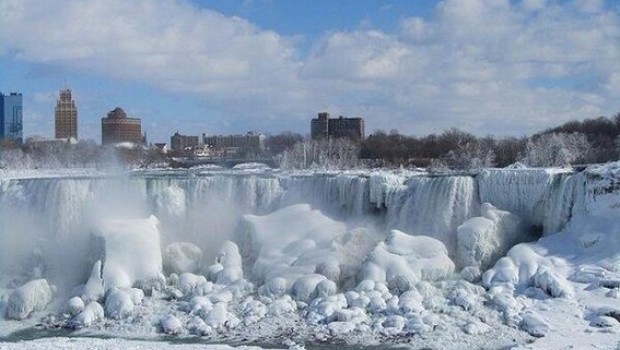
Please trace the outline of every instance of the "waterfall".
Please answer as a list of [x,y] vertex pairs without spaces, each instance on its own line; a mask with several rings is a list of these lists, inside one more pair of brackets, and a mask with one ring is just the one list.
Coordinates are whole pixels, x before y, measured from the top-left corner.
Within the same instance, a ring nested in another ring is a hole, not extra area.
[[587,178],[581,174],[528,169],[524,170],[486,170],[471,176],[431,176],[425,173],[398,172],[289,173],[269,172],[248,174],[235,172],[166,174],[134,174],[130,176],[95,176],[19,179],[3,179],[0,183],[0,217],[3,234],[24,237],[19,248],[6,247],[0,253],[18,255],[27,260],[33,246],[38,246],[57,269],[56,274],[60,275],[72,269],[85,274],[67,255],[86,255],[91,226],[100,219],[129,218],[145,218],[152,214],[159,217],[163,244],[186,240],[199,245],[207,257],[213,256],[224,240],[232,239],[241,215],[250,214],[263,215],[292,204],[306,203],[337,220],[359,222],[372,219],[382,231],[398,229],[412,235],[425,235],[441,240],[451,253],[455,251],[457,227],[469,218],[480,215],[480,205],[486,202],[517,215],[528,224],[541,226],[546,234],[559,231],[576,215],[585,210],[583,203]]

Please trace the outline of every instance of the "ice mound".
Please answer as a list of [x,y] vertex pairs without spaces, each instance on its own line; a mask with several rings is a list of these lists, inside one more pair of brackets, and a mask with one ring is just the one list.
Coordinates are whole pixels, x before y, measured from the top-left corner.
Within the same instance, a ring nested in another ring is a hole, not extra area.
[[552,297],[560,297],[571,298],[574,294],[573,288],[566,278],[571,265],[562,258],[555,256],[543,256],[544,248],[536,244],[532,244],[522,243],[515,246],[508,252],[507,256],[499,259],[495,266],[487,271],[483,274],[482,283],[487,287],[491,287],[497,285],[506,285],[524,288],[529,286],[539,288]]
[[[331,219],[306,204],[300,204],[287,207],[265,216],[244,215],[245,237],[242,241],[242,253],[243,259],[247,266],[252,266],[253,277],[255,281],[262,285],[260,291],[264,296],[276,297],[289,292],[295,284],[296,294],[305,299],[311,295],[320,281],[329,278],[339,281],[341,276],[341,260],[346,260],[338,251],[334,243],[337,238],[344,236],[347,231],[344,224]],[[317,277],[307,277],[316,273]]]
[[231,284],[243,278],[242,259],[237,245],[230,241],[225,241],[220,249],[220,250],[216,259],[216,264],[210,267],[209,269],[213,279],[216,283],[226,285]]
[[133,312],[135,306],[141,303],[144,297],[142,290],[134,288],[128,289],[122,289],[114,288],[109,291],[105,300],[105,305],[104,309],[106,317],[113,319],[121,319],[129,317]]
[[489,203],[484,203],[481,207],[481,216],[468,219],[461,225],[457,229],[457,240],[456,261],[459,268],[471,266],[477,267],[481,270],[485,270],[499,258],[505,254],[509,249],[523,238],[524,229],[521,221],[519,217],[506,211],[499,210]]
[[46,279],[36,279],[28,282],[15,290],[10,295],[6,307],[6,317],[10,319],[21,320],[29,317],[34,312],[44,310],[51,301],[52,299],[52,289]]
[[191,243],[185,242],[177,242],[168,245],[165,249],[163,258],[164,270],[168,273],[174,273],[179,275],[186,272],[195,273],[199,271],[199,270],[203,255],[202,250],[197,246]]
[[362,269],[361,279],[377,281],[387,283],[390,289],[405,291],[422,279],[434,280],[448,276],[454,272],[455,266],[449,257],[447,250],[443,243],[433,238],[424,236],[411,236],[401,231],[392,230],[385,241],[378,243],[367,259]]
[[103,299],[105,292],[103,284],[102,271],[102,264],[100,259],[94,265],[90,276],[88,280],[83,289],[81,297],[82,300],[87,303],[91,301],[100,301]]
[[79,329],[92,326],[92,325],[97,323],[103,321],[104,317],[104,309],[97,301],[92,301],[86,305],[82,312],[81,312],[69,321],[69,326],[76,329]]
[[145,219],[119,220],[110,220],[102,222],[96,230],[96,236],[100,242],[102,250],[101,254],[104,262],[101,275],[104,283],[104,291],[113,288],[129,288],[138,282],[152,280],[162,279],[162,254],[160,245],[159,222],[155,215]]

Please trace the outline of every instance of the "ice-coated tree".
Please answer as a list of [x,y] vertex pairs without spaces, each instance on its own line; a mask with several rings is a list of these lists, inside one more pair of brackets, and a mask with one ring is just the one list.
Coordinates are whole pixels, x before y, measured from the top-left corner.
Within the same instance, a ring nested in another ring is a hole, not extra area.
[[544,134],[536,138],[531,138],[527,143],[524,157],[522,161],[529,166],[539,167],[552,166],[566,166],[587,161],[588,154],[591,148],[586,136],[580,133],[551,133]]
[[359,144],[346,138],[339,138],[335,139],[306,140],[297,144],[278,155],[277,159],[281,168],[286,169],[337,169],[354,168],[359,166]]

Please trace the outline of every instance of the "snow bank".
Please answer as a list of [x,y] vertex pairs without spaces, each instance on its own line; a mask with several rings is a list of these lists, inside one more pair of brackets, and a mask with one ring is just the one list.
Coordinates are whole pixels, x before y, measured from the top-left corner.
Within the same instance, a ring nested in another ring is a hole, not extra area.
[[526,237],[525,230],[519,217],[508,212],[500,210],[488,203],[484,203],[481,207],[481,216],[469,219],[457,228],[457,239],[456,262],[459,267],[473,266],[485,270],[499,258],[505,254],[511,247]]
[[111,288],[129,288],[138,282],[152,280],[162,279],[162,254],[160,245],[159,222],[156,217],[151,216],[146,219],[118,220],[110,220],[102,222],[97,229],[96,234],[101,241],[103,259],[102,277],[105,291]]
[[412,236],[397,230],[392,230],[385,241],[378,244],[370,254],[362,269],[361,279],[382,282],[386,282],[391,289],[405,291],[422,279],[428,279],[433,280],[443,278],[453,273],[455,266],[448,256],[447,248],[438,240],[423,236]]
[[52,299],[52,289],[46,279],[39,279],[30,281],[15,290],[10,295],[6,307],[6,317],[10,319],[21,320],[29,317],[34,312],[44,310],[51,301]]

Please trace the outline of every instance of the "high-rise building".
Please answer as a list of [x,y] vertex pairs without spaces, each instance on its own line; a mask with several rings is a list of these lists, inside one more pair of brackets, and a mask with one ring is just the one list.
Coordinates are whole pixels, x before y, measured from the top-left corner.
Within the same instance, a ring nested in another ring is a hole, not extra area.
[[23,142],[23,118],[22,114],[23,110],[22,103],[22,94],[13,92],[8,95],[0,94],[0,139],[7,140],[12,140],[19,143]]
[[329,113],[323,112],[318,114],[318,117],[311,120],[311,136],[313,139],[328,138],[328,137],[335,138],[347,137],[356,140],[360,140],[365,137],[364,126],[364,122],[363,118],[345,118],[341,116],[338,118],[330,118]]
[[143,137],[141,131],[141,120],[137,118],[128,118],[122,108],[118,107],[108,113],[107,116],[101,119],[102,127],[102,145],[126,142],[131,142],[137,144],[143,144]]
[[55,139],[66,139],[73,138],[77,140],[78,135],[77,128],[77,110],[74,102],[72,98],[71,89],[64,89],[60,91],[60,95],[55,109]]

